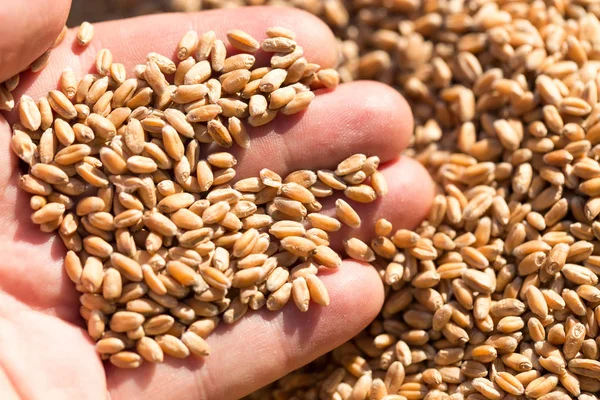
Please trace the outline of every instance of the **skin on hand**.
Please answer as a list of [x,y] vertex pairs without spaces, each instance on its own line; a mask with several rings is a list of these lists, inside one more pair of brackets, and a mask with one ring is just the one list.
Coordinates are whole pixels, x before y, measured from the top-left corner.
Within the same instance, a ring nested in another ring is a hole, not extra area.
[[[0,271],[0,379],[0,392],[8,398],[79,399],[131,398],[160,399],[238,398],[307,363],[355,336],[378,314],[383,302],[383,288],[377,272],[372,267],[348,260],[338,270],[324,273],[322,278],[331,296],[331,305],[323,308],[313,304],[307,313],[301,313],[291,305],[280,312],[261,311],[249,314],[232,326],[221,325],[207,340],[214,351],[205,359],[168,360],[160,365],[145,364],[138,370],[119,370],[107,364],[104,369],[79,318],[78,294],[61,267],[65,251],[60,238],[40,232],[30,221],[29,196],[17,190],[16,183],[19,171],[16,158],[9,150],[10,123],[17,121],[14,111],[5,122],[0,116],[0,136],[4,142],[0,147],[0,251],[3,255]],[[279,118],[267,126],[251,130],[252,144],[248,151],[236,151],[238,177],[256,175],[261,168],[267,167],[282,175],[301,168],[332,168],[348,155],[359,152],[380,157],[389,186],[388,195],[372,204],[357,206],[364,222],[360,230],[343,230],[331,238],[338,252],[343,238],[350,234],[369,241],[376,219],[384,217],[394,223],[394,228],[413,228],[426,216],[433,196],[433,185],[426,171],[414,160],[398,156],[408,143],[412,130],[412,118],[407,103],[394,89],[375,82],[354,82],[330,91],[319,91],[311,107],[301,115]],[[25,73],[14,99],[25,93],[36,99],[55,87],[62,70],[70,66],[78,76],[92,71],[96,52],[104,47],[110,48],[116,62],[125,63],[128,72],[152,50],[172,57],[180,37],[190,28],[202,32],[212,29],[222,38],[229,29],[240,28],[261,40],[267,27],[279,25],[294,29],[308,59],[326,68],[336,66],[336,41],[327,27],[313,15],[294,9],[251,8],[208,11],[200,13],[159,15],[95,24],[95,38],[85,50],[74,43],[75,29],[70,30],[61,45],[52,52],[49,66],[38,74]],[[19,37],[0,35],[0,54],[6,54],[6,63],[0,63],[0,81],[15,74],[48,48],[64,23],[70,1],[29,0],[10,3],[9,12],[22,11],[18,19],[31,21],[13,26]],[[334,199],[323,202],[325,212],[332,212]],[[27,12],[11,3],[28,3]],[[44,37],[36,41],[28,39],[36,34]],[[47,10],[43,18],[37,16],[38,10]],[[25,41],[28,54],[21,54]]]
[[0,13],[0,60],[0,83],[25,69],[35,60],[50,48],[65,25],[71,4],[71,0],[21,0],[2,2]]

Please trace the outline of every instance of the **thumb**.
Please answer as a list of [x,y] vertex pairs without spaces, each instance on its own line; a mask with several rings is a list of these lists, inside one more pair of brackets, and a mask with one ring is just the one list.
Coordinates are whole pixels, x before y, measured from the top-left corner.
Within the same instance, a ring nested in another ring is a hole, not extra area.
[[1,83],[29,67],[31,63],[51,48],[55,40],[61,32],[67,19],[72,0],[18,0],[3,2],[2,7],[2,22],[0,26],[0,81]]

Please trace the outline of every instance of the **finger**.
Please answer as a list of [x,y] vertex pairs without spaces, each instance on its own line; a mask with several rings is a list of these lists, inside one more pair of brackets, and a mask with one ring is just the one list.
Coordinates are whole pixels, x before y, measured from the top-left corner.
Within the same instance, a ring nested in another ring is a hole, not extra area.
[[[49,66],[36,77],[28,76],[18,88],[17,96],[24,91],[34,98],[44,95],[48,90],[55,87],[62,71],[69,66],[80,76],[90,72],[95,72],[94,63],[97,52],[103,48],[107,48],[112,52],[114,61],[124,64],[129,76],[133,76],[131,70],[137,64],[144,63],[148,52],[156,52],[176,59],[175,55],[178,42],[188,30],[195,30],[200,34],[212,29],[217,33],[217,37],[227,43],[226,32],[232,29],[241,29],[249,33],[259,41],[266,37],[265,30],[272,26],[284,26],[296,32],[298,44],[303,47],[306,58],[311,62],[317,63],[325,68],[334,66],[337,60],[336,41],[330,29],[319,19],[310,13],[292,8],[251,7],[245,8],[212,10],[198,13],[160,14],[94,24],[94,38],[87,48],[83,48],[74,41],[76,30],[71,29],[62,44],[53,51]],[[259,51],[256,56],[263,59],[265,55]]]
[[371,81],[359,81],[341,85],[336,90],[323,92],[316,97],[306,112],[298,115],[278,117],[272,124],[250,130],[251,148],[246,150],[235,147],[230,149],[238,158],[237,177],[241,178],[258,175],[261,169],[267,167],[285,177],[287,173],[300,169],[310,169],[333,168],[346,157],[356,153],[379,156],[383,163],[396,158],[407,145],[412,133],[413,120],[409,106],[400,94],[387,85]]
[[0,26],[0,82],[1,82],[24,70],[36,59],[51,47],[55,39],[61,31],[67,19],[71,0],[22,0],[2,2],[2,22]]
[[212,348],[212,354],[202,361],[197,359],[173,360],[155,366],[145,365],[134,371],[117,370],[111,367],[107,368],[107,378],[112,399],[116,400],[137,397],[152,399],[175,398],[182,399],[232,399],[239,398],[305,364],[345,342],[365,328],[378,313],[383,303],[383,290],[381,281],[374,268],[348,260],[339,270],[322,276],[331,298],[331,304],[325,308],[312,303],[308,312],[302,314],[290,303],[280,312],[271,312],[264,310],[247,315],[233,326],[221,326],[207,339]]

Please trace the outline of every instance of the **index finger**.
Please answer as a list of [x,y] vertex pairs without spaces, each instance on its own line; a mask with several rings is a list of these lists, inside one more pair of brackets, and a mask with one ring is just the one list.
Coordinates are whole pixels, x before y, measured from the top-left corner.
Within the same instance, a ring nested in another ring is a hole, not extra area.
[[[282,26],[293,30],[297,36],[296,41],[301,46],[308,61],[319,64],[324,68],[334,67],[337,61],[336,40],[327,25],[310,13],[301,10],[289,8],[257,7],[242,8],[214,10],[192,13],[159,14],[141,17],[98,23],[94,24],[94,38],[87,48],[83,48],[75,42],[76,28],[70,30],[62,44],[53,51],[48,67],[38,74],[25,74],[16,92],[16,99],[24,92],[36,99],[55,87],[62,71],[68,67],[72,68],[78,77],[95,70],[93,67],[97,52],[103,48],[107,48],[112,52],[114,61],[125,65],[129,77],[133,76],[132,69],[136,64],[145,63],[146,55],[150,52],[160,53],[175,60],[176,47],[182,36],[189,30],[194,30],[201,34],[210,30],[215,31],[218,38],[227,43],[226,32],[232,29],[242,29],[260,41],[266,37],[266,28],[274,26]],[[260,62],[261,55],[259,50],[257,57]]]

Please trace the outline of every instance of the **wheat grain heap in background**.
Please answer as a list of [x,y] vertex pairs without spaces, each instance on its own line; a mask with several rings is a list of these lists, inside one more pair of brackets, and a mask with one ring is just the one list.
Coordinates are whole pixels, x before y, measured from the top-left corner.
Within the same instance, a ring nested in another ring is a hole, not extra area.
[[383,221],[371,246],[377,255],[374,265],[380,272],[386,288],[386,302],[378,318],[358,336],[314,362],[249,397],[260,399],[518,399],[595,399],[600,389],[599,341],[600,293],[597,282],[600,271],[600,196],[598,71],[600,55],[600,3],[592,0],[505,1],[399,0],[204,1],[174,0],[170,2],[119,2],[124,14],[165,10],[193,11],[201,8],[255,4],[290,5],[308,10],[326,20],[338,37],[342,60],[338,69],[343,82],[361,78],[382,80],[398,89],[410,102],[416,121],[414,140],[407,152],[428,167],[440,188],[430,218],[414,232],[395,232]]

